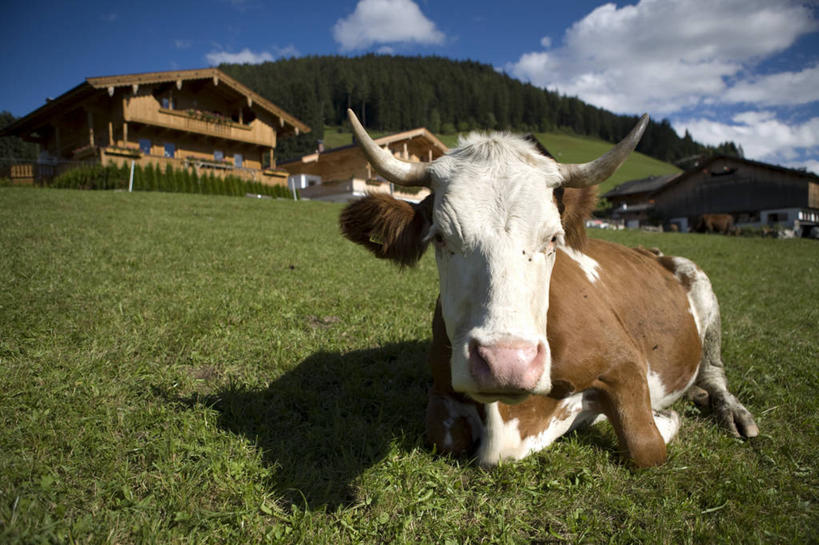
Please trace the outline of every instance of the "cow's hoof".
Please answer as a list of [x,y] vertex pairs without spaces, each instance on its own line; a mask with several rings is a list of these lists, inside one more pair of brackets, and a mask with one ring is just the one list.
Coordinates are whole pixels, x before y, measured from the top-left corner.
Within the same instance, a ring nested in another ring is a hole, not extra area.
[[707,391],[695,385],[690,388],[686,394],[686,397],[701,409],[709,409],[710,407],[709,395]]
[[720,427],[724,428],[732,435],[736,437],[749,438],[755,437],[759,434],[759,430],[751,413],[731,394],[726,392],[724,395],[710,395],[710,405]]

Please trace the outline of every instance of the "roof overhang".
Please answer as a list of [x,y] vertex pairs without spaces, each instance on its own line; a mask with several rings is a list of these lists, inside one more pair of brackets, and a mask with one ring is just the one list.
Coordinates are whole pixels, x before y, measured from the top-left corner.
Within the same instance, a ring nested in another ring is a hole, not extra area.
[[310,127],[258,94],[216,68],[142,73],[113,76],[89,77],[84,82],[2,129],[0,135],[9,135],[34,130],[45,122],[57,112],[102,90],[106,90],[111,97],[117,88],[130,87],[135,93],[140,85],[163,83],[173,83],[180,89],[184,82],[195,80],[210,80],[216,85],[224,85],[241,95],[247,100],[248,107],[256,106],[266,111],[279,119],[279,126],[273,128],[279,133],[291,133],[310,132]]
[[[423,141],[429,149],[433,150],[433,154],[436,158],[448,152],[448,147],[426,128],[421,127],[414,129],[392,134],[373,139],[379,147],[389,147],[406,142],[417,140]],[[339,160],[352,154],[364,156],[357,144],[347,145],[305,155],[291,160],[277,163],[284,168],[289,165],[316,163],[322,158],[326,160]]]

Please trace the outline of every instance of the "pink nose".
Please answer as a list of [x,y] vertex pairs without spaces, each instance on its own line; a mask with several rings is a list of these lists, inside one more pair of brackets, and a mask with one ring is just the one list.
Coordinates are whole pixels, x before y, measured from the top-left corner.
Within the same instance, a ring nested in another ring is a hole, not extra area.
[[530,391],[535,388],[544,370],[545,354],[545,347],[541,344],[534,344],[522,341],[512,340],[490,345],[482,345],[473,340],[470,346],[469,366],[471,375],[481,390],[494,393]]

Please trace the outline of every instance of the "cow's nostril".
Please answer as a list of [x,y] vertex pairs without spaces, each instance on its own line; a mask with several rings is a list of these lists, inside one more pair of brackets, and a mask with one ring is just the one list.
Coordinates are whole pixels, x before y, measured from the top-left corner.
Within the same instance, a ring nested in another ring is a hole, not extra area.
[[481,389],[487,391],[529,391],[535,388],[544,370],[545,351],[541,344],[516,340],[512,340],[490,345],[483,345],[473,340],[470,344],[470,352],[469,363],[471,375]]

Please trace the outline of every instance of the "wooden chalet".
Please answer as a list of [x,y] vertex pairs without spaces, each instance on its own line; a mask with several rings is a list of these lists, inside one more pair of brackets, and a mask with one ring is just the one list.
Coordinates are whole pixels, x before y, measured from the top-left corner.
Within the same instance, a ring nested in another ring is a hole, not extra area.
[[738,226],[791,229],[806,236],[813,227],[819,226],[819,176],[806,171],[796,170],[735,157],[716,156],[704,160],[684,173],[667,177],[659,177],[625,183],[604,195],[614,206],[612,211],[614,215],[640,211],[652,218],[668,224],[676,224],[681,231],[687,231],[701,214],[731,214]]
[[[313,153],[293,160],[280,163],[280,167],[290,172],[290,187],[299,191],[300,196],[304,198],[341,202],[346,202],[360,197],[368,193],[380,192],[391,193],[397,198],[417,203],[431,193],[427,188],[407,188],[391,184],[378,175],[369,163],[357,144],[353,144],[324,151],[320,149]],[[419,128],[373,139],[378,145],[404,160],[429,162],[443,155],[448,149],[441,141],[425,128]]]
[[93,162],[119,165],[133,161],[141,165],[153,164],[162,168],[169,164],[176,168],[189,168],[201,173],[210,172],[221,176],[229,174],[270,184],[285,184],[288,172],[277,168],[275,151],[278,139],[287,135],[310,131],[308,126],[242,84],[215,68],[197,69],[88,78],[82,83],[4,128],[0,135],[15,135],[39,145],[40,153],[37,165],[29,165],[27,173],[21,165],[11,169],[13,178],[27,175],[31,178],[52,175],[79,162]]

